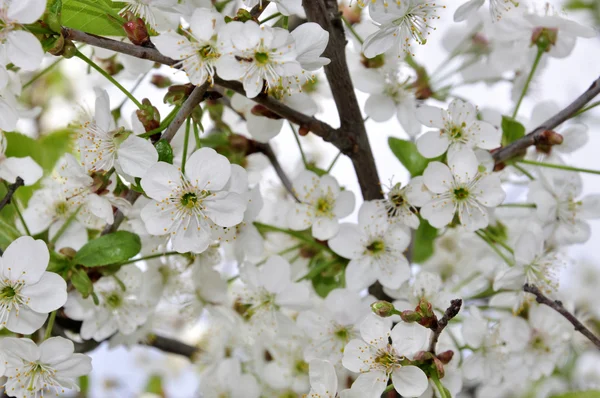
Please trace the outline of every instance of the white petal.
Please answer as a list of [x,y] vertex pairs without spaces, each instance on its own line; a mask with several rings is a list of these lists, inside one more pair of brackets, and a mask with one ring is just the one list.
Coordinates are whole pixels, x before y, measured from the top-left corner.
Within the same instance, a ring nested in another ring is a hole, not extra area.
[[393,34],[398,32],[397,26],[385,29],[381,29],[367,37],[362,46],[362,50],[366,58],[373,58],[376,56],[385,52],[392,47],[392,45],[396,42],[396,38]]
[[365,113],[372,119],[377,122],[383,122],[388,120],[395,114],[396,108],[394,101],[389,97],[385,95],[379,94],[370,95],[365,104]]
[[43,58],[43,49],[38,39],[31,33],[19,30],[10,32],[7,36],[7,55],[10,61],[17,66],[25,70],[34,70],[40,66]]
[[448,199],[436,199],[425,204],[420,210],[421,216],[429,222],[434,228],[441,228],[449,224],[453,220],[456,209],[454,203]]
[[21,177],[24,181],[25,186],[30,186],[36,183],[43,175],[43,170],[31,157],[27,156],[22,158],[12,157],[7,158],[0,162],[0,177],[8,182],[14,183],[16,181],[16,177]]
[[309,364],[309,375],[311,387],[316,390],[320,394],[330,394],[332,397],[337,391],[338,382],[336,373],[334,367],[330,362],[317,359],[313,359]]
[[443,109],[436,107],[426,105],[422,105],[416,108],[416,116],[420,123],[426,126],[441,129],[445,128],[446,113]]
[[217,153],[214,149],[205,147],[194,152],[187,162],[186,167],[186,175],[191,183],[197,186],[201,189],[205,189],[214,191],[222,189],[229,180],[231,173],[231,165],[226,157]]
[[392,374],[392,380],[395,390],[404,397],[418,397],[425,392],[428,386],[428,379],[424,372],[419,368],[415,366],[403,366],[398,369],[395,369]]
[[433,130],[425,133],[416,139],[416,143],[419,153],[423,156],[427,158],[434,158],[439,156],[446,152],[450,143],[447,134],[443,133],[438,130]]
[[22,280],[28,285],[37,283],[42,277],[48,265],[49,259],[49,252],[45,243],[41,240],[35,240],[31,237],[27,236],[22,236],[13,241],[7,248],[1,258],[2,272],[3,277],[13,281]]
[[385,349],[388,344],[388,338],[390,335],[389,323],[384,319],[373,314],[369,314],[362,322],[360,325],[360,333],[363,340],[372,346],[376,347],[378,349]]
[[455,12],[454,17],[454,22],[460,22],[465,20],[472,15],[484,4],[485,0],[470,0],[460,6]]
[[64,279],[55,273],[49,272],[44,272],[43,276],[37,284],[25,286],[20,293],[29,300],[27,305],[33,310],[40,313],[48,313],[57,309],[64,305],[67,299],[66,283]]
[[312,233],[313,237],[317,239],[322,241],[330,239],[338,233],[339,229],[339,221],[334,218],[318,217],[313,224],[312,229]]
[[160,202],[170,197],[173,192],[177,189],[181,182],[181,174],[177,167],[165,162],[158,162],[148,170],[148,171],[141,180],[141,185],[146,195],[155,200]]
[[418,352],[424,350],[429,340],[430,330],[416,323],[411,323],[399,322],[392,330],[391,335],[393,346],[399,355],[411,357]]
[[259,271],[259,282],[267,291],[274,293],[279,293],[283,289],[290,284],[291,272],[290,264],[280,256],[274,255],[269,258]]
[[377,280],[377,276],[372,270],[370,261],[362,257],[351,260],[348,264],[345,271],[345,276],[348,289],[355,290],[361,290],[369,286]]
[[123,171],[133,177],[143,177],[152,166],[158,162],[158,154],[155,148],[148,140],[132,135],[131,135],[120,145],[117,151],[118,159],[120,165]]
[[423,174],[423,181],[425,185],[431,192],[439,194],[444,193],[452,189],[454,182],[454,178],[449,168],[444,164],[438,161],[429,163]]
[[14,1],[8,2],[9,8],[8,6],[7,16],[9,20],[18,22],[22,24],[32,24],[42,17],[46,8],[46,0],[21,0],[19,1]]
[[338,234],[327,242],[329,246],[336,254],[348,259],[354,259],[359,257],[364,249],[361,240],[361,232],[356,224],[343,223],[340,227]]

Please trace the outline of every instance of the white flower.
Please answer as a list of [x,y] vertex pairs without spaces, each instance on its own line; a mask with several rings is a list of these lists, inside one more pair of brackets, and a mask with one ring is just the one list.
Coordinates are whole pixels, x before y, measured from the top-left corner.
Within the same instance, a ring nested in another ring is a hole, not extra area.
[[419,176],[412,179],[407,186],[402,187],[400,183],[395,184],[386,194],[386,198],[381,200],[383,209],[386,213],[388,220],[392,223],[398,223],[409,226],[410,228],[417,229],[420,223],[419,219],[417,215],[416,207],[421,206],[431,198],[431,194],[426,190],[423,189],[423,177]]
[[359,390],[364,398],[371,398],[380,397],[386,387],[390,376],[396,391],[404,397],[417,397],[424,393],[428,386],[428,380],[426,374],[419,368],[413,365],[403,364],[418,352],[424,350],[429,338],[429,330],[416,323],[398,323],[390,332],[387,322],[373,315],[368,317],[361,323],[360,330],[362,339],[352,340],[345,348],[342,363],[349,370],[360,374],[352,386],[352,390]]
[[516,241],[514,248],[515,264],[511,267],[506,268],[496,275],[493,286],[494,290],[512,290],[508,292],[502,292],[494,296],[490,302],[491,306],[507,307],[512,309],[515,313],[520,311],[526,301],[531,302],[535,300],[534,296],[522,291],[524,283],[530,283],[547,292],[554,292],[558,287],[558,279],[561,266],[555,253],[547,252],[544,246],[544,235],[542,229],[536,224],[532,222]]
[[335,364],[341,360],[344,346],[352,339],[357,338],[359,333],[358,324],[371,310],[362,300],[357,292],[344,289],[333,289],[323,301],[322,308],[301,312],[298,317],[297,324],[313,340],[304,348],[304,356],[307,361],[317,358],[328,360]]
[[339,219],[348,216],[353,211],[355,203],[354,195],[351,191],[341,190],[336,180],[328,174],[320,177],[312,171],[303,170],[294,181],[293,186],[294,191],[300,202],[293,205],[289,212],[287,217],[289,228],[293,230],[304,230],[312,226],[312,235],[319,240],[327,240],[336,235],[339,229]]
[[304,70],[313,71],[331,63],[329,59],[321,56],[327,46],[329,37],[329,32],[325,30],[319,25],[313,22],[308,22],[302,24],[293,30],[291,34],[295,41],[296,59]]
[[25,186],[30,186],[36,183],[43,176],[43,170],[30,156],[22,157],[6,157],[5,153],[7,146],[6,138],[3,132],[0,129],[0,178],[10,183],[14,183],[17,177],[23,178]]
[[255,98],[263,89],[264,80],[268,89],[277,88],[282,85],[284,77],[300,74],[302,70],[300,64],[296,59],[294,39],[288,31],[280,28],[272,28],[268,26],[260,26],[255,22],[250,20],[244,23],[235,20],[225,25],[219,32],[219,40],[224,49],[223,54],[228,58],[221,63],[217,72],[220,77],[227,80],[242,79],[244,89],[248,98]]
[[416,113],[417,119],[426,126],[439,129],[429,131],[420,136],[416,142],[419,151],[425,158],[435,158],[449,150],[449,157],[453,151],[457,151],[465,147],[473,149],[476,147],[490,150],[500,146],[502,132],[489,123],[477,119],[477,110],[470,103],[455,99],[450,104],[447,110],[425,105],[418,107]]
[[308,365],[303,356],[303,349],[304,339],[295,340],[289,339],[279,339],[268,344],[268,351],[273,359],[266,364],[263,370],[263,380],[271,387],[275,389],[288,389],[297,393],[304,393],[309,388]]
[[104,276],[94,283],[94,290],[99,300],[99,305],[94,304],[91,297],[83,299],[79,293],[75,292],[70,293],[65,309],[65,313],[69,318],[83,321],[80,334],[83,339],[93,339],[100,342],[117,332],[127,335],[134,333],[139,326],[146,322],[149,310],[149,305],[141,299],[140,294],[143,282],[143,272],[134,265],[123,266],[114,276]]
[[338,377],[334,367],[330,362],[317,359],[313,359],[309,364],[309,376],[311,388],[307,398],[334,398],[338,397],[343,398],[362,398],[361,392],[357,390],[346,389],[337,394],[338,384]]
[[254,376],[248,373],[242,373],[241,365],[239,360],[235,358],[225,358],[220,361],[217,368],[214,371],[203,374],[203,381],[200,388],[203,397],[208,398],[218,398],[222,397],[239,398],[258,398],[260,395],[260,388]]
[[66,389],[80,390],[75,381],[79,377],[89,374],[92,369],[91,358],[84,354],[74,353],[74,346],[72,341],[61,337],[55,337],[47,339],[37,346],[31,339],[7,337],[0,340],[0,351],[5,355],[7,380],[4,386],[6,395],[13,397],[33,398],[49,395],[62,395]]
[[429,24],[431,20],[438,19],[437,10],[444,7],[431,2],[427,2],[423,0],[405,0],[394,6],[390,7],[376,8],[373,4],[370,8],[370,16],[375,22],[379,24],[379,30],[366,38],[362,47],[362,51],[367,58],[372,58],[387,51],[394,45],[399,46],[406,53],[412,55],[411,49],[411,45],[414,41],[420,44],[425,44],[430,31],[435,28]]
[[291,320],[281,313],[280,309],[300,310],[306,308],[309,295],[309,291],[306,285],[292,282],[290,264],[280,256],[271,256],[259,269],[255,264],[245,263],[240,270],[240,277],[245,285],[240,299],[242,304],[247,306],[243,316],[250,321],[251,326],[258,335],[265,332],[273,338],[279,333],[287,334],[294,326]]
[[44,53],[41,45],[38,39],[30,32],[18,28],[24,24],[32,24],[41,18],[44,13],[46,6],[46,0],[0,0],[0,63],[5,64],[12,63],[18,67],[27,70],[34,70],[40,66]]
[[46,320],[49,313],[61,307],[67,300],[66,281],[56,273],[46,272],[49,260],[49,253],[46,244],[41,240],[35,240],[27,235],[15,240],[9,245],[0,259],[0,325],[15,333],[30,334],[41,328]]
[[552,245],[566,245],[585,242],[590,238],[591,232],[590,226],[587,221],[600,218],[600,195],[594,194],[578,199],[582,190],[582,182],[580,177],[577,173],[550,170],[550,171],[539,171],[539,178],[529,184],[528,201],[536,203],[536,216],[542,223],[546,236]]
[[449,167],[440,162],[430,162],[423,174],[423,183],[433,194],[433,199],[421,207],[421,216],[429,221],[431,225],[437,228],[441,228],[451,223],[457,213],[460,222],[467,230],[474,231],[486,227],[489,223],[488,210],[502,203],[505,197],[499,177],[494,174],[483,174],[478,171],[479,163],[474,153],[469,149],[462,149],[447,159]]
[[152,39],[158,50],[164,54],[176,60],[187,74],[192,84],[201,85],[207,81],[212,82],[215,71],[215,67],[219,69],[222,62],[233,62],[230,58],[222,58],[222,50],[219,45],[217,37],[218,31],[225,24],[222,15],[215,11],[198,7],[191,16],[189,31],[185,31],[186,37],[170,31],[163,33]]
[[342,224],[339,233],[328,242],[332,250],[341,256],[350,260],[345,272],[347,287],[353,290],[362,290],[378,280],[383,286],[393,289],[397,288],[410,277],[410,268],[407,260],[403,254],[410,241],[410,235],[404,227],[398,224],[391,225],[376,202],[364,202],[358,214],[359,224]]
[[112,0],[113,2],[126,3],[123,9],[118,13],[122,14],[129,11],[138,16],[148,23],[151,27],[156,28],[157,25],[155,12],[162,9],[168,10],[179,2],[176,0]]
[[95,106],[95,118],[85,114],[83,119],[80,123],[78,144],[82,162],[87,171],[110,171],[113,166],[134,177],[142,177],[150,167],[158,161],[158,153],[150,142],[133,134],[128,135],[121,129],[117,129],[110,109],[109,97],[105,90],[97,90],[97,94]]
[[[454,21],[459,22],[466,20],[471,16],[476,14],[477,10],[485,3],[485,0],[468,0],[455,10]],[[514,0],[489,0],[489,9],[493,20],[500,20],[503,14],[507,12],[513,7],[510,6],[519,6],[518,2]]]
[[[186,171],[184,175],[176,166],[163,162],[159,162],[149,169],[141,181],[142,188],[153,201],[147,204],[141,211],[141,216],[149,233],[153,235],[161,235],[170,234],[174,249],[180,253],[189,252],[200,253],[207,249],[211,241],[211,230],[213,223],[221,227],[232,227],[240,223],[243,219],[246,203],[242,195],[226,189],[232,173],[232,166],[226,158],[210,148],[201,148],[192,154],[186,164]],[[241,184],[247,185],[247,180]]]
[[[276,4],[278,10],[283,16],[297,15],[302,18],[306,18],[306,16],[302,4],[301,0],[275,0],[271,2]],[[242,0],[243,4],[247,7],[251,8],[258,4],[261,4],[261,7],[266,7],[261,0]]]

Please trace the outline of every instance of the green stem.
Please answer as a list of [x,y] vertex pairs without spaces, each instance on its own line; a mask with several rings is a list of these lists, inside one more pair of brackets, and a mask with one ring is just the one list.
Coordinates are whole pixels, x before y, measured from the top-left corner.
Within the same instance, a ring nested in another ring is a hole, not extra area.
[[282,28],[288,30],[289,24],[289,20],[288,16],[283,16],[282,19]]
[[54,236],[50,241],[50,243],[55,244],[57,241],[64,233],[68,228],[69,226],[75,219],[78,213],[81,208],[81,206],[79,206],[67,219],[63,225],[62,225]]
[[76,56],[86,62],[90,67],[94,69],[102,75],[114,85],[122,91],[125,95],[131,99],[138,108],[142,109],[142,104],[127,90],[111,76],[94,62],[79,51],[77,51]]
[[482,230],[490,242],[494,243],[499,245],[509,252],[509,253],[514,254],[514,250],[504,242],[498,239],[495,239],[488,231],[484,230]]
[[161,132],[166,129],[171,122],[176,116],[180,108],[180,106],[176,106],[165,118],[156,129],[151,130],[145,133],[139,135],[139,137],[143,138],[147,138],[152,136],[153,135]]
[[308,164],[306,156],[302,146],[298,135],[292,123],[288,121],[290,127],[293,133],[295,139],[297,143],[302,159],[303,163],[305,167],[308,167]]
[[430,376],[431,379],[438,391],[439,395],[440,398],[452,398],[447,392],[446,388],[443,385],[439,379],[437,375],[435,369]]
[[596,170],[579,168],[565,165],[556,164],[526,160],[525,159],[517,161],[520,163],[536,166],[544,167],[569,171],[587,173],[600,175],[600,171]]
[[572,115],[571,118],[578,116],[584,113],[589,110],[594,108],[600,105],[600,101],[597,101],[588,106],[581,109]]
[[365,42],[364,41],[356,31],[350,22],[342,15],[341,18],[344,23],[353,36],[358,40],[361,45]]
[[483,233],[480,231],[475,231],[475,233],[489,245],[491,249],[503,259],[509,266],[513,266],[514,264],[491,240]]
[[261,21],[259,21],[259,24],[262,24],[268,21],[278,17],[282,15],[281,13],[277,12],[265,18]]
[[191,118],[188,118],[186,122],[186,129],[184,139],[183,155],[182,159],[181,172],[185,174],[185,168],[187,157],[188,148],[191,123]]
[[320,274],[332,265],[338,262],[337,258],[335,260],[327,262],[325,262],[320,265],[309,270],[305,275],[300,278],[296,280],[296,282],[300,282],[303,280],[312,280],[312,279]]
[[536,208],[536,205],[532,203],[505,203],[507,204],[502,204],[497,207],[517,208]]
[[143,257],[138,258],[119,263],[118,265],[121,266],[134,263],[141,261],[144,261],[165,256],[180,255],[181,253],[173,251],[172,252],[158,253],[159,254],[150,255]]
[[535,180],[535,177],[531,174],[524,168],[514,163],[512,163],[511,166],[513,167],[529,178],[531,181]]
[[335,157],[327,169],[327,173],[331,173],[330,172],[336,163],[340,156],[341,156],[342,152],[340,151]]
[[545,51],[540,45],[537,51],[536,57],[532,66],[532,68],[528,76],[514,111],[511,118],[516,118],[518,111],[523,100],[527,92],[532,79],[535,72],[536,71],[542,56]]
[[57,312],[57,310],[51,312],[48,322],[45,332],[44,336],[44,340],[46,340],[51,337],[51,335],[56,316]]
[[25,83],[22,87],[23,90],[30,86],[33,83],[38,79],[50,71],[56,66],[63,60],[66,58],[62,57],[57,60],[49,65],[30,79],[29,81]]
[[27,234],[27,235],[32,236],[31,232],[30,231],[20,210],[19,204],[17,199],[13,197],[12,202],[14,206],[16,212]]

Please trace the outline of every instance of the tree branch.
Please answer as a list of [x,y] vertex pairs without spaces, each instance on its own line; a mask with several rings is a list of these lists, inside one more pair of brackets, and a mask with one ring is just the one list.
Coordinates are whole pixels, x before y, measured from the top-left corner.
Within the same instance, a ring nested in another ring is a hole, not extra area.
[[8,185],[6,195],[0,201],[0,211],[7,205],[11,203],[13,196],[18,188],[24,185],[24,180],[20,177],[16,177],[16,179],[15,183]]
[[429,348],[429,352],[435,355],[436,346],[440,336],[442,332],[448,324],[448,322],[458,314],[461,308],[462,304],[462,299],[455,299],[451,301],[451,305],[446,310],[443,316],[437,323],[435,327],[436,328],[432,328],[433,332],[430,342]]
[[294,191],[293,186],[291,182],[284,171],[279,163],[277,158],[270,145],[257,142],[253,142],[258,152],[263,153],[269,160],[274,169],[281,181],[283,185],[297,203],[301,203]]
[[527,135],[494,152],[493,156],[496,164],[503,162],[525,151],[530,146],[543,143],[544,137],[543,135],[545,131],[553,129],[565,121],[572,117],[590,101],[600,93],[600,77],[592,83],[588,89],[570,104],[551,118],[547,120]]
[[347,64],[345,49],[347,41],[337,2],[333,0],[303,0],[303,5],[309,21],[316,22],[324,29],[329,32],[329,42],[323,55],[332,61],[324,68],[338,111],[342,134],[350,144],[338,149],[350,156],[365,200],[382,199],[382,194],[378,174],[359,105],[357,100]]
[[529,284],[524,284],[523,290],[536,296],[536,300],[538,303],[546,305],[558,312],[570,322],[574,327],[578,331],[586,337],[600,350],[600,339],[578,320],[575,316],[565,309],[561,301],[557,300],[552,300],[545,296],[535,285]]
[[197,355],[200,351],[199,347],[195,347],[176,340],[165,337],[153,334],[149,336],[145,344],[149,346],[154,347],[164,352],[180,355],[188,358],[193,361]]
[[191,114],[196,106],[198,106],[203,99],[206,92],[210,85],[208,82],[206,82],[200,86],[195,87],[192,92],[186,100],[175,117],[163,133],[160,138],[170,142],[184,122]]

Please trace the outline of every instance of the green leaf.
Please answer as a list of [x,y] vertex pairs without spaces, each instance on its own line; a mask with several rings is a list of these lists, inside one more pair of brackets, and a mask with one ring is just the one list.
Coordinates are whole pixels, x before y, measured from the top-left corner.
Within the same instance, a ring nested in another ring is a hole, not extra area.
[[164,140],[166,139],[160,139],[155,145],[155,147],[158,153],[159,157],[159,161],[166,162],[170,164],[173,164],[173,151],[171,146],[168,141]]
[[390,148],[395,155],[410,173],[412,177],[418,176],[422,174],[429,163],[429,162],[436,159],[428,159],[422,156],[413,142],[392,137],[388,137],[388,143]]
[[49,27],[55,32],[59,33],[61,31],[62,5],[62,0],[48,0],[47,8],[45,16],[44,15],[44,20]]
[[75,269],[71,277],[71,282],[76,289],[82,294],[83,298],[87,298],[93,291],[93,285],[88,275],[84,270],[80,269]]
[[139,236],[133,233],[125,231],[117,231],[117,232],[105,235],[86,243],[77,253],[74,259],[75,263],[83,265],[87,267],[95,267],[118,263],[126,261],[138,254],[141,249],[141,242]]
[[[62,24],[67,27],[83,31],[88,33],[106,36],[125,36],[125,32],[120,24],[107,14],[108,13],[101,9],[105,6],[111,7],[117,13],[123,6],[108,0],[89,0],[85,1],[73,0],[63,0],[62,15]],[[93,3],[98,3],[97,7],[90,6]]]
[[328,173],[327,172],[327,171],[320,168],[314,165],[308,164],[307,167],[307,169],[313,172],[319,176],[320,177]]
[[502,120],[501,125],[503,134],[502,135],[502,145],[505,146],[521,138],[525,135],[525,127],[520,123],[514,119],[508,116],[502,116]]
[[430,225],[427,220],[421,219],[419,227],[415,232],[413,252],[413,261],[417,263],[421,263],[427,260],[434,252],[434,241],[437,236],[438,230]]
[[66,257],[58,253],[53,250],[50,250],[50,257],[49,264],[46,271],[57,273],[61,273],[69,269],[71,265],[70,260]]
[[161,376],[157,375],[151,375],[147,383],[145,391],[149,393],[154,394],[158,396],[164,396],[164,392],[162,379]]
[[552,398],[599,398],[600,396],[600,390],[590,390],[588,391],[570,392],[563,394],[557,395],[553,395]]

